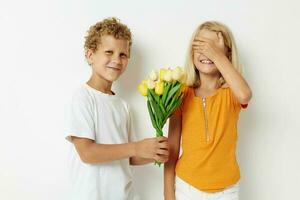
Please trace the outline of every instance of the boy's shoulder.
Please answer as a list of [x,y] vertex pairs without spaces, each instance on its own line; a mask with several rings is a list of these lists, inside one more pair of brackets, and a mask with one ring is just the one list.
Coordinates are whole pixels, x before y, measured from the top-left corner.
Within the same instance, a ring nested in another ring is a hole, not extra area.
[[79,86],[75,89],[74,89],[73,93],[72,98],[85,98],[89,96],[89,92],[87,88],[87,87],[84,86],[86,85],[81,85]]
[[71,102],[74,103],[87,103],[91,101],[91,96],[90,92],[86,86],[84,85],[80,85],[82,86],[79,86],[74,90],[71,98]]
[[97,91],[86,84],[85,84],[76,88],[73,92],[72,99],[71,97],[71,102],[77,104],[77,103],[84,104],[93,104],[96,102],[94,101],[101,102],[107,102],[113,104],[120,104],[120,103],[129,110],[129,104],[122,98],[118,95],[117,94],[113,95],[108,95],[101,92]]

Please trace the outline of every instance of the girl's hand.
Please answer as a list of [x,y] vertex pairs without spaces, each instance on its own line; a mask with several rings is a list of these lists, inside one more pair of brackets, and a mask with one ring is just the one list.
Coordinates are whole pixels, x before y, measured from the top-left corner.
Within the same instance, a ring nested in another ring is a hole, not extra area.
[[226,50],[222,34],[220,32],[217,33],[218,39],[217,41],[203,37],[195,37],[193,44],[193,49],[194,51],[204,55],[212,61],[215,62],[217,59],[226,57]]

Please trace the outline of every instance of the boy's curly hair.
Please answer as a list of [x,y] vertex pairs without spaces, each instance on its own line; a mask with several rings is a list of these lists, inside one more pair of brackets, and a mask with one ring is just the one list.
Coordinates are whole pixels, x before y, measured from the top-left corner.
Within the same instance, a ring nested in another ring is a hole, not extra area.
[[102,21],[99,22],[89,28],[85,37],[85,39],[84,48],[86,53],[89,49],[96,53],[98,46],[101,42],[101,37],[104,35],[109,35],[113,36],[117,39],[123,39],[129,41],[129,50],[130,52],[130,47],[132,43],[132,38],[130,29],[124,24],[120,23],[120,20],[116,18],[112,17],[113,18],[107,18]]

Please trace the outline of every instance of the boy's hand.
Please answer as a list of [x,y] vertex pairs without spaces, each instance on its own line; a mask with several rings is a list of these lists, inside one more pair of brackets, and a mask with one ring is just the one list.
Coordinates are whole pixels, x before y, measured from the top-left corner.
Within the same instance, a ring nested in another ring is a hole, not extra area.
[[168,145],[167,138],[165,137],[157,137],[153,138],[148,138],[135,143],[135,155],[139,157],[150,159],[154,159],[156,161],[162,162],[166,162],[168,159],[169,154],[168,149]]

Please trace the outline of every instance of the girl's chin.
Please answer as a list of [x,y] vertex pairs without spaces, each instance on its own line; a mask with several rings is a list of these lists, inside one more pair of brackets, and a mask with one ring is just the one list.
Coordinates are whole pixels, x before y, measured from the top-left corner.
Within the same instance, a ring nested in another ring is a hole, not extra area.
[[209,73],[210,71],[212,73],[218,71],[217,67],[213,64],[209,64],[208,66],[207,64],[205,65],[197,66],[198,71],[203,72]]
[[214,63],[210,64],[206,64],[200,63],[199,66],[201,68],[216,68],[215,64]]

